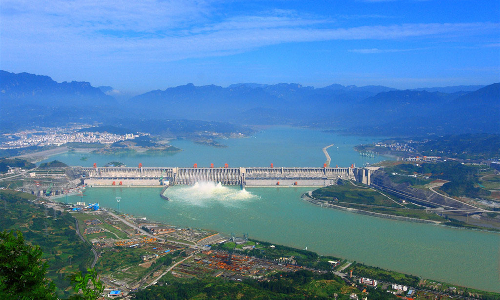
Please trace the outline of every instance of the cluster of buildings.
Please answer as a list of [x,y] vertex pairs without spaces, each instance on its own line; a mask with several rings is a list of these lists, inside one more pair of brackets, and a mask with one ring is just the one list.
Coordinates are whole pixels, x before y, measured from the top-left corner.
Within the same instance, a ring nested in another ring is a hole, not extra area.
[[408,157],[403,160],[410,161],[419,162],[417,161],[425,162],[436,162],[441,160],[441,157],[437,156],[415,156],[411,157]]
[[138,137],[140,135],[129,134],[121,135],[104,132],[96,132],[86,131],[84,130],[93,126],[88,125],[74,125],[67,127],[43,128],[23,131],[12,134],[4,134],[4,139],[8,140],[0,144],[0,149],[15,149],[36,146],[40,147],[53,145],[58,146],[68,143],[91,143],[110,144],[121,141]]
[[392,151],[409,152],[416,152],[415,148],[413,148],[409,143],[391,142],[393,143],[379,142],[375,144],[375,147],[381,147],[388,148]]
[[179,277],[203,276],[207,274],[216,277],[240,281],[249,276],[253,278],[258,278],[271,273],[296,271],[304,268],[302,267],[290,264],[281,264],[274,261],[243,255],[245,254],[230,253],[218,250],[210,250],[206,251],[202,251],[193,257],[195,259],[187,261],[180,265],[174,270]]

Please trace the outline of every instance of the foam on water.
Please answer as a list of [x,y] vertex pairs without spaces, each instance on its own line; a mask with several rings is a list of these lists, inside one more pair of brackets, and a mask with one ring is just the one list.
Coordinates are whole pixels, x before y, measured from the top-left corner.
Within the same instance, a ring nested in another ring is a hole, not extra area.
[[206,182],[198,182],[192,186],[176,187],[170,188],[166,191],[166,195],[173,201],[180,201],[202,206],[211,203],[221,203],[225,205],[233,205],[239,202],[252,200],[258,198],[257,196],[243,189],[239,189],[232,187],[228,187],[224,186],[220,183]]

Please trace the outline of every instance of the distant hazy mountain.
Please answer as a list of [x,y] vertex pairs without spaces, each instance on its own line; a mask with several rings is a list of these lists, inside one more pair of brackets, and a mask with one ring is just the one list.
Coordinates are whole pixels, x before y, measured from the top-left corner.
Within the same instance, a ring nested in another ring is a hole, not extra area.
[[401,115],[410,116],[425,115],[433,112],[436,108],[440,108],[447,103],[458,97],[456,94],[449,94],[436,92],[418,91],[405,90],[403,91],[397,91],[383,92],[363,100],[359,108],[368,113],[373,114],[377,114],[377,118],[390,118],[391,116],[396,117]]
[[[217,128],[227,130],[231,128],[226,122],[242,125],[294,125],[347,130],[351,133],[391,136],[434,133],[439,134],[477,132],[499,133],[500,84],[494,84],[472,91],[476,86],[465,86],[404,90],[399,90],[382,86],[346,86],[334,84],[321,88],[316,88],[295,83],[266,84],[250,83],[233,84],[227,87],[213,85],[199,86],[188,84],[161,90],[155,90],[127,99],[113,88],[105,86],[97,88],[86,82],[55,82],[50,77],[23,73],[17,74],[0,71],[0,81],[1,129],[15,128],[20,126],[64,124],[68,122],[101,122],[105,125],[114,125],[135,130],[144,130],[158,133],[175,131],[184,134],[192,130],[205,130]],[[117,94],[120,102],[105,93]],[[178,122],[174,120],[199,120],[196,122]]]
[[284,83],[272,85],[250,83],[232,84],[226,88],[214,85],[204,86],[195,86],[191,84],[170,88],[163,91],[157,90],[140,95],[130,99],[129,104],[136,112],[140,112],[144,115],[151,115],[175,118],[191,118],[204,120],[227,121],[250,124],[294,124],[320,121],[321,122],[328,122],[332,115],[339,115],[347,112],[349,107],[354,103],[383,91],[395,90],[387,87],[373,86],[363,87],[334,85],[323,88],[305,87],[299,84],[291,83]]
[[480,89],[484,87],[484,85],[461,85],[457,86],[440,87],[426,88],[422,88],[412,89],[415,91],[421,91],[436,92],[447,93],[468,92],[475,91]]
[[[371,125],[357,126],[350,131],[366,134],[372,134],[392,136],[403,135],[462,133],[474,133],[478,132],[493,133],[500,133],[500,83],[496,83],[468,93],[454,93],[450,94],[435,92],[431,93],[426,91],[401,91],[378,94],[374,97],[366,99],[363,107],[364,115],[371,121]],[[373,121],[378,117],[380,121]]]
[[95,105],[112,104],[115,99],[103,93],[100,89],[93,87],[87,82],[66,82],[58,83],[47,76],[36,75],[27,73],[21,73],[17,74],[4,71],[0,71],[0,82],[1,100],[7,102],[10,100],[15,101],[19,104],[24,104],[37,103],[37,101],[50,101],[51,105],[58,106],[67,106],[81,104],[81,101],[85,101],[85,103]]
[[455,121],[456,126],[467,127],[470,132],[482,131],[487,132],[495,132],[500,133],[500,83],[494,83],[496,84],[489,85],[476,91],[460,96],[451,103],[451,109],[445,117]]
[[46,76],[23,73],[16,74],[0,70],[0,99],[1,113],[0,125],[4,129],[36,125],[51,125],[72,122],[90,121],[97,119],[105,119],[109,111],[116,102],[114,98],[103,93],[100,89],[93,87],[87,82],[65,82],[59,83]]

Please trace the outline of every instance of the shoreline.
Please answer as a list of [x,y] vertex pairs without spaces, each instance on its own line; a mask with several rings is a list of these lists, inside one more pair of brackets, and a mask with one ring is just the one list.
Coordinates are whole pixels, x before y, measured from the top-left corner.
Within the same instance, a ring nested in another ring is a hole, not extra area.
[[300,198],[314,205],[322,207],[336,209],[355,213],[365,215],[389,219],[419,223],[424,223],[436,225],[444,225],[443,222],[413,218],[409,217],[399,216],[386,214],[367,211],[354,208],[349,208],[329,203],[325,203],[324,200],[320,200],[313,198],[308,192],[303,194]]
[[489,230],[486,228],[471,228],[452,226],[445,224],[447,223],[437,221],[429,220],[400,216],[386,214],[367,211],[354,208],[349,208],[329,203],[325,203],[324,200],[319,200],[314,198],[309,195],[308,196],[309,192],[302,194],[301,199],[319,207],[323,208],[327,208],[340,210],[359,214],[364,215],[382,218],[409,222],[435,225],[450,228],[462,230],[468,230],[484,232],[493,233],[499,234],[499,231]]

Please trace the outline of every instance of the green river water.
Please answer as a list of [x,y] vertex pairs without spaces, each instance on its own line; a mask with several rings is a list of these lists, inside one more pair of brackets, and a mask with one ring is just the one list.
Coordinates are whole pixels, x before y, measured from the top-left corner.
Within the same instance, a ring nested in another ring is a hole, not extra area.
[[[253,238],[310,250],[372,265],[474,288],[500,292],[500,234],[385,219],[318,207],[302,200],[299,195],[311,189],[296,187],[248,188],[242,191],[237,187],[225,187],[207,183],[201,183],[191,187],[179,186],[168,188],[167,195],[172,201],[166,201],[159,197],[160,188],[87,188],[83,200],[88,203],[99,202],[102,206],[117,209],[116,197],[121,197],[120,211],[179,226],[212,229],[228,235],[233,231],[237,236],[246,233]],[[223,141],[228,148],[216,148],[194,144],[188,141],[177,141],[172,143],[185,151],[171,155],[159,157],[87,155],[88,161],[80,161],[81,153],[69,153],[50,157],[74,165],[90,165],[97,161],[99,166],[115,159],[132,166],[141,161],[145,166],[188,166],[196,162],[200,166],[208,166],[212,162],[218,165],[227,162],[232,166],[266,166],[272,162],[277,166],[321,166],[325,159],[321,148],[334,142],[336,146],[329,149],[333,165],[345,166],[380,161],[382,157],[368,158],[362,157],[352,150],[353,145],[374,141],[368,138],[347,137],[311,130],[291,128],[271,128],[251,138]],[[72,203],[82,200],[78,195],[67,198]]]

